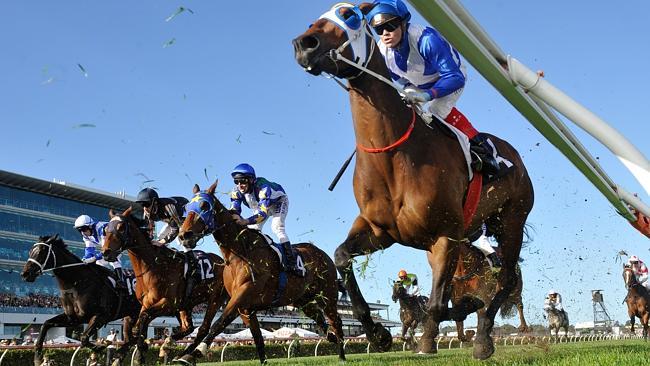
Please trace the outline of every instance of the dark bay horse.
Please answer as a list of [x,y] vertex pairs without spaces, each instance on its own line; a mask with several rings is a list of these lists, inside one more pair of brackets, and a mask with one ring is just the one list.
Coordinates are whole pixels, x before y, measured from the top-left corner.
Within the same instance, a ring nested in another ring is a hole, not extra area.
[[124,358],[128,349],[134,341],[130,336],[130,331],[141,307],[134,295],[119,294],[107,278],[113,276],[112,271],[96,264],[84,264],[77,256],[67,249],[66,245],[62,239],[56,235],[40,237],[38,242],[34,244],[29,253],[29,258],[25,265],[21,275],[26,282],[33,282],[45,271],[52,270],[57,281],[61,294],[61,302],[64,312],[45,321],[40,330],[39,336],[35,343],[34,365],[40,366],[42,362],[42,347],[44,339],[49,329],[53,327],[73,327],[84,324],[88,324],[81,336],[81,347],[90,347],[95,351],[99,351],[106,347],[91,344],[89,338],[94,335],[96,331],[111,321],[123,318],[124,343],[118,350],[116,356],[118,364]]
[[[404,342],[408,342],[414,351],[416,343],[415,337],[415,333],[418,326],[424,320],[427,315],[426,309],[423,306],[418,296],[409,296],[401,281],[394,281],[393,285],[392,300],[394,301],[399,301],[400,307],[400,320],[402,323],[401,337]],[[408,339],[406,336],[408,331]],[[428,301],[428,298],[424,298]]]
[[623,278],[628,292],[625,299],[628,309],[628,314],[630,318],[631,330],[634,334],[635,317],[638,317],[643,327],[643,337],[647,342],[650,316],[650,294],[648,290],[637,281],[632,269],[629,265],[625,265],[623,273]]
[[[457,140],[448,136],[440,127],[429,128],[402,100],[394,88],[371,75],[340,60],[339,55],[349,60],[357,58],[346,42],[350,39],[346,30],[328,19],[322,18],[314,22],[307,31],[293,40],[296,62],[314,76],[324,73],[348,79],[352,116],[358,151],[353,181],[354,194],[360,211],[345,240],[335,251],[335,262],[348,290],[355,314],[364,327],[370,342],[380,350],[388,350],[392,341],[390,333],[371,318],[368,306],[358,286],[352,264],[355,257],[387,248],[396,243],[426,251],[432,271],[432,288],[428,309],[430,315],[424,325],[424,334],[419,343],[419,351],[427,353],[436,351],[434,339],[437,335],[439,322],[446,320],[462,320],[470,313],[483,307],[483,302],[468,295],[461,304],[449,309],[451,282],[458,258],[459,244],[464,241],[470,232],[475,232],[484,221],[503,249],[503,265],[499,277],[500,288],[490,303],[485,316],[479,320],[473,355],[483,360],[493,355],[494,347],[490,333],[494,324],[494,316],[517,284],[516,266],[522,244],[525,222],[534,202],[532,184],[520,156],[510,144],[494,136],[490,137],[500,154],[514,164],[507,175],[487,184],[483,188],[478,207],[472,219],[465,223],[462,206],[468,190],[468,171],[464,155]],[[374,51],[376,44],[362,18],[372,6],[366,3],[357,8],[344,5],[335,10],[339,18],[350,24],[360,23],[360,31],[353,34],[354,43],[365,45],[365,59],[352,61],[388,79],[388,70],[380,53]]]
[[[462,244],[460,250],[460,255],[452,281],[452,286],[451,301],[453,305],[462,303],[464,297],[468,294],[475,296],[480,299],[486,304],[490,304],[491,300],[500,288],[498,276],[490,267],[486,262],[483,253],[474,247],[467,244]],[[502,317],[510,317],[514,306],[517,308],[520,322],[519,331],[524,333],[528,329],[523,310],[522,292],[523,282],[520,268],[518,264],[516,269],[517,279],[517,283],[514,289],[500,307],[500,313]],[[456,321],[458,337],[463,342],[468,341],[464,333],[464,321]],[[478,318],[486,316],[487,305],[477,311]],[[496,248],[498,253],[500,256],[500,248]]]
[[111,215],[111,220],[107,226],[103,249],[104,257],[109,260],[115,257],[124,250],[127,250],[137,278],[135,293],[142,305],[134,330],[140,357],[139,362],[143,365],[146,347],[145,338],[149,322],[160,316],[176,316],[181,327],[170,336],[175,342],[193,332],[192,310],[196,305],[207,303],[206,313],[194,342],[184,349],[182,355],[194,350],[202,337],[206,334],[217,311],[225,302],[227,294],[223,286],[223,259],[212,253],[206,253],[207,257],[198,263],[202,279],[192,290],[189,299],[185,297],[185,287],[186,283],[184,271],[185,263],[184,255],[164,246],[160,247],[154,246],[141,229],[142,225],[131,214],[131,207],[119,215]]
[[343,341],[342,321],[337,311],[338,287],[336,267],[327,254],[311,243],[301,243],[293,246],[299,256],[297,262],[299,268],[304,267],[304,277],[288,274],[284,277],[278,255],[261,232],[238,224],[230,211],[226,209],[214,195],[216,183],[203,193],[196,184],[193,189],[195,196],[186,207],[187,217],[180,230],[179,237],[185,244],[191,246],[202,237],[211,233],[221,249],[226,263],[223,274],[225,287],[230,295],[230,299],[223,312],[201,344],[192,354],[182,357],[187,363],[195,363],[195,358],[205,356],[207,347],[220,332],[238,316],[249,326],[255,343],[260,362],[265,363],[264,343],[255,312],[271,308],[290,305],[301,310],[319,326],[330,342],[337,343],[339,360],[345,360]]

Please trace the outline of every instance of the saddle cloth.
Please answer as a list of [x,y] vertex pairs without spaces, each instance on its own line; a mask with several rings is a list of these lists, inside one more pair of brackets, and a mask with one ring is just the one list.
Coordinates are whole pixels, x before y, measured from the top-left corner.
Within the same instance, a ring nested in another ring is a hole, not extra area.
[[[196,270],[194,274],[195,280],[199,281],[203,281],[214,277],[214,272],[211,259],[209,258],[208,254],[203,251],[199,250],[192,250],[196,263]],[[184,268],[184,276],[186,279],[189,274],[189,267],[187,261],[185,261]],[[185,252],[184,255],[188,255]]]
[[[118,270],[122,271],[123,277],[125,281],[125,285],[128,291],[128,294],[131,296],[135,294],[136,278],[135,274],[133,270],[121,268]],[[114,289],[117,285],[117,280],[113,271],[112,271],[111,275],[107,277]]]
[[[283,246],[279,243],[275,243],[268,235],[264,234],[266,240],[269,245],[275,252],[278,256],[278,258],[283,268],[286,268],[288,263],[284,250]],[[300,254],[292,247],[292,250],[296,259],[296,266],[302,273],[303,278],[306,272],[306,268],[304,266],[304,262]]]

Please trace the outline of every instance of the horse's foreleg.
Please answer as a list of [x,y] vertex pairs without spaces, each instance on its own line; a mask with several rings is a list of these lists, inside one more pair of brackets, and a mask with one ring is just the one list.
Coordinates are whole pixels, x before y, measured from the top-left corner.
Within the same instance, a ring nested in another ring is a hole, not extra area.
[[[109,320],[106,316],[98,314],[94,316],[90,319],[86,328],[82,334],[80,338],[81,343],[81,347],[86,347],[90,346],[90,338],[97,330],[105,325]],[[102,351],[106,347],[102,345],[96,345],[92,347],[93,351],[98,352]]]
[[[428,315],[423,321],[423,325],[424,331],[417,348],[419,353],[436,353],[437,351],[434,339],[438,334],[439,323],[450,318],[450,312],[448,308],[448,304],[451,294],[451,283],[453,274],[457,264],[459,247],[457,242],[452,242],[447,236],[440,236],[431,246],[426,255],[432,270],[432,288],[428,304],[427,305]],[[466,316],[468,312],[477,310],[469,307],[460,311],[455,306],[454,320],[463,320]]]
[[209,331],[196,348],[192,352],[180,357],[178,361],[188,364],[194,364],[196,358],[204,357],[207,353],[208,348],[216,336],[224,330],[240,313],[240,305],[248,299],[257,297],[257,294],[250,290],[254,288],[249,285],[245,285],[246,289],[238,288],[223,310],[221,315],[211,327]]
[[458,337],[459,340],[463,342],[466,342],[467,340],[464,333],[464,321],[456,321],[456,325]]
[[352,303],[352,308],[356,317],[362,324],[367,335],[369,341],[378,351],[385,351],[389,350],[392,344],[392,337],[389,331],[379,323],[375,323],[371,317],[369,307],[360,290],[354,273],[353,262],[354,257],[361,255],[368,255],[380,249],[389,247],[393,241],[387,237],[378,237],[374,234],[366,221],[361,217],[357,217],[348,235],[348,238],[335,250],[335,264],[342,278],[345,287]]
[[260,363],[264,364],[266,361],[265,355],[264,340],[261,332],[259,323],[255,313],[249,313],[248,316],[248,321],[251,332],[256,348],[260,362]]
[[135,338],[132,333],[132,328],[135,322],[136,316],[128,315],[123,318],[123,324],[122,333],[124,337],[124,341],[122,345],[117,349],[115,359],[118,361],[117,364],[121,364],[121,361],[125,356],[130,348],[135,342]]
[[631,314],[630,317],[630,322],[631,326],[630,330],[632,334],[633,333],[635,332],[635,315]]
[[650,317],[650,313],[646,310],[640,320],[642,320],[641,321],[643,328],[643,335],[644,341],[647,341],[648,335],[648,330]]
[[224,288],[221,290],[213,290],[216,291],[222,291],[222,295],[216,299],[210,298],[206,312],[203,321],[200,326],[197,333],[196,337],[191,344],[186,347],[183,351],[179,357],[181,357],[192,352],[198,345],[201,341],[207,334],[211,325],[212,321],[218,310],[223,304],[227,298],[227,293]]
[[39,335],[35,343],[34,348],[34,366],[40,366],[42,362],[42,348],[45,336],[46,336],[49,329],[53,327],[71,327],[76,326],[80,323],[72,320],[65,314],[59,314],[45,321],[42,326],[40,330]]
[[142,366],[145,362],[145,356],[148,346],[145,341],[146,336],[149,323],[156,317],[148,311],[144,309],[142,309],[138,317],[135,327],[134,337],[136,338],[136,346],[139,353],[139,361]]
[[176,317],[179,322],[180,328],[178,331],[172,333],[171,338],[173,341],[177,341],[183,338],[191,333],[194,329],[191,310],[184,309],[177,312]]
[[527,323],[524,316],[524,308],[523,303],[521,298],[519,298],[517,304],[518,313],[520,321],[520,325],[518,329],[521,332],[527,332],[528,328]]

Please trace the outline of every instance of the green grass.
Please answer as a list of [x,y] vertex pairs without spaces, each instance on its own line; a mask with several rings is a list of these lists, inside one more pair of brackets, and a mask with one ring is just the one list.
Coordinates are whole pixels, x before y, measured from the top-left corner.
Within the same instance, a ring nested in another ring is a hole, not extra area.
[[[441,350],[437,355],[417,355],[410,352],[401,352],[348,355],[345,365],[358,366],[392,365],[397,366],[444,365],[462,366],[481,365],[538,365],[551,366],[596,365],[645,365],[650,358],[650,344],[639,340],[627,341],[606,341],[582,343],[511,346],[498,346],[494,355],[487,361],[474,360],[471,355],[471,349],[463,349]],[[338,361],[336,356],[323,356],[321,357],[307,357],[287,359],[269,359],[269,365],[339,365]],[[225,363],[230,366],[245,366],[260,365],[258,360],[252,361],[235,361]],[[222,364],[216,363],[202,363],[201,366],[216,366]]]

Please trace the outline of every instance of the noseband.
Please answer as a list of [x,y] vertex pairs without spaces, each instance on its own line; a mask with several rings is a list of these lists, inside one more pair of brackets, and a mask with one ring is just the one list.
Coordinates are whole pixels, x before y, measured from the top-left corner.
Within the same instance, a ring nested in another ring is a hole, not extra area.
[[[39,272],[40,274],[57,269],[82,265],[86,264],[84,262],[68,264],[63,266],[57,267],[56,255],[53,249],[53,244],[45,242],[38,242],[33,245],[32,250],[38,246],[42,245],[48,247],[48,252],[46,257],[43,263],[41,263],[30,256],[26,261],[33,263],[39,267]],[[52,267],[46,269],[46,267],[51,255],[53,262]]]

